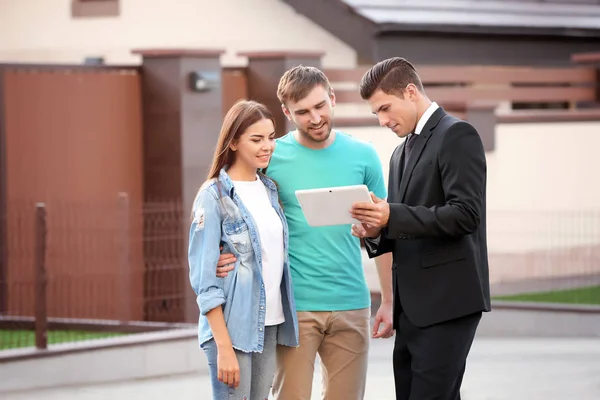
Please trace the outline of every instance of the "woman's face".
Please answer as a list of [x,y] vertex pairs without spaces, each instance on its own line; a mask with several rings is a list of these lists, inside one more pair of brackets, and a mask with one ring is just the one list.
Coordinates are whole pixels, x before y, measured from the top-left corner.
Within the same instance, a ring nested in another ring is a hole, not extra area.
[[264,118],[249,126],[239,137],[236,141],[230,145],[230,149],[235,152],[235,163],[241,163],[250,169],[261,169],[267,167],[275,147],[275,131],[273,122],[269,118]]

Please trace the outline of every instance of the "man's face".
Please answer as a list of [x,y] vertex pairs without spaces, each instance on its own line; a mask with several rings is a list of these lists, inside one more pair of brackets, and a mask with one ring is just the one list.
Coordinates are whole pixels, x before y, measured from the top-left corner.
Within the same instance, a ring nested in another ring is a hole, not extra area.
[[335,105],[335,96],[332,89],[330,93],[321,85],[317,85],[310,91],[306,97],[296,102],[288,101],[287,104],[282,106],[284,113],[295,125],[298,131],[304,140],[315,143],[321,143],[326,141],[330,136],[332,128],[333,108]]
[[418,115],[415,89],[414,85],[409,85],[404,92],[404,99],[392,94],[387,94],[380,90],[375,91],[368,101],[371,111],[378,117],[380,126],[390,128],[399,138],[404,138],[415,129],[418,121],[417,117]]

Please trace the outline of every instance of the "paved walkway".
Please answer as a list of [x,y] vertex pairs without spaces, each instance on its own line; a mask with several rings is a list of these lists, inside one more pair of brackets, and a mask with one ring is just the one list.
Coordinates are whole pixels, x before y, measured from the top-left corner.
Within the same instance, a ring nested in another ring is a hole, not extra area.
[[[600,340],[572,339],[505,339],[477,338],[471,353],[463,386],[463,400],[600,400]],[[156,400],[187,399],[210,400],[210,387],[208,376],[186,375],[158,379],[58,389],[3,395],[2,400],[118,400],[133,399]],[[366,400],[394,400],[393,381],[391,369],[392,340],[377,340],[372,342],[368,376]],[[314,378],[312,400],[319,399],[320,372]]]

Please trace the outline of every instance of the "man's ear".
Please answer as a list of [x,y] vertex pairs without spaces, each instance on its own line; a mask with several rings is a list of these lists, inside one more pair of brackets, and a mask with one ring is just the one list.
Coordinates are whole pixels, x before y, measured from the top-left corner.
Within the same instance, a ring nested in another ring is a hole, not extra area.
[[292,121],[291,114],[289,110],[285,105],[286,104],[281,104],[281,107],[284,114],[289,121]]
[[405,90],[405,91],[408,95],[411,100],[416,100],[417,98],[418,91],[417,87],[413,84],[412,83],[408,85],[407,86]]
[[334,90],[333,88],[330,88],[330,92],[329,96],[331,101],[332,107],[335,107],[336,99],[335,95]]

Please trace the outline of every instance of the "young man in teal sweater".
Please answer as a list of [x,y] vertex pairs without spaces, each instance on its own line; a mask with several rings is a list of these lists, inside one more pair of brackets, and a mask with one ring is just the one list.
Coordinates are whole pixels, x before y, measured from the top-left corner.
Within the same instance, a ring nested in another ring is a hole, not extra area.
[[[375,259],[381,285],[382,301],[370,336],[370,295],[364,274],[359,240],[351,234],[351,225],[309,227],[295,196],[295,190],[364,184],[379,198],[387,198],[380,158],[372,145],[339,131],[333,129],[333,110],[335,106],[335,94],[323,72],[314,67],[298,66],[287,71],[281,78],[277,94],[286,117],[295,124],[296,128],[277,140],[275,150],[266,173],[279,184],[279,194],[289,227],[289,259],[299,324],[299,348],[277,347],[277,368],[272,392],[278,400],[310,400],[316,354],[321,358],[325,399],[359,400],[364,397],[370,337],[388,337],[392,336],[391,256],[387,254]],[[221,276],[233,269],[235,260],[232,255],[223,254],[217,272]]]

